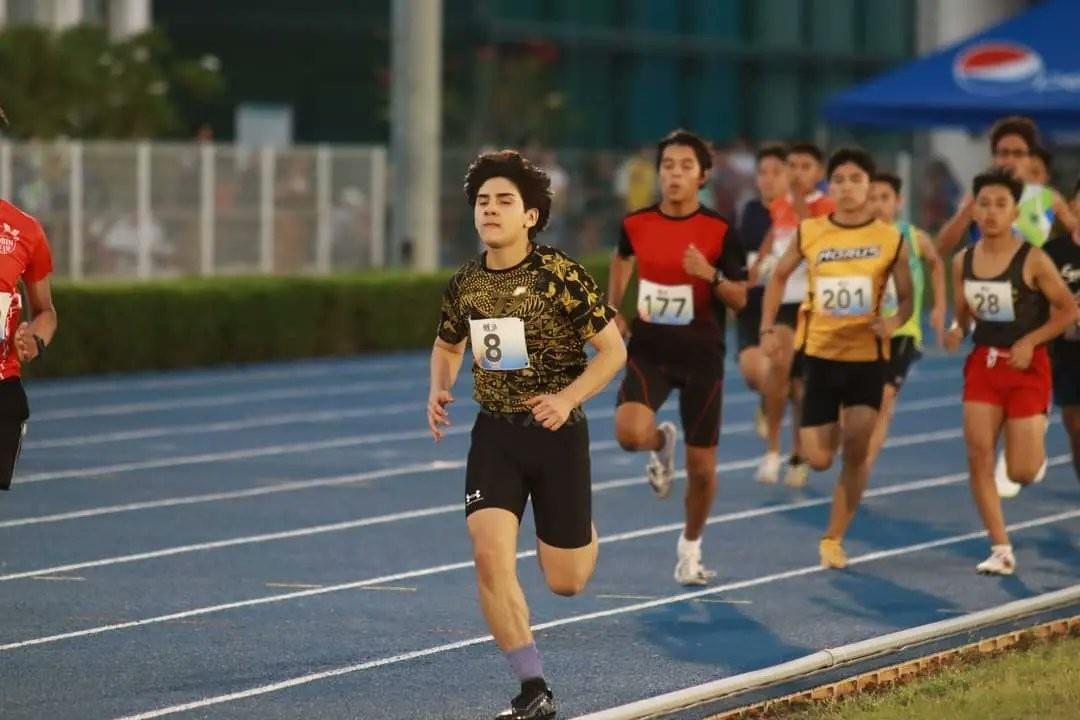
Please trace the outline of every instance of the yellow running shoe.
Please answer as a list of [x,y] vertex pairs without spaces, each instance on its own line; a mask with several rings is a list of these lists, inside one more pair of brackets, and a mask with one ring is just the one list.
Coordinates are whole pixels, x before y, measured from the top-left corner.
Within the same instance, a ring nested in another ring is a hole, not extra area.
[[840,540],[824,537],[820,540],[819,547],[819,551],[822,567],[830,569],[843,569],[847,567],[848,561],[847,557]]

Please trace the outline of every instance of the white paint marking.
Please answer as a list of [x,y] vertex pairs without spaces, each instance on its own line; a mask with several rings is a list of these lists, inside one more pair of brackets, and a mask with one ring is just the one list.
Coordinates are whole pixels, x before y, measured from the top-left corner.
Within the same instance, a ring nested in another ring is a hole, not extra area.
[[[314,589],[256,598],[108,625],[0,645],[0,651],[5,651],[177,620],[243,608],[283,602],[325,594],[346,591],[471,568],[473,561],[462,561]],[[826,497],[717,515],[708,520],[710,526],[806,508],[831,504],[831,497]],[[869,490],[864,496],[868,499],[934,488],[965,481],[967,473],[957,473]],[[600,537],[600,544],[621,542],[682,530],[683,523],[678,522]],[[1070,460],[1068,455],[1060,455],[1049,460],[1050,465],[1061,465]],[[528,550],[516,554],[519,560],[535,556],[536,550]],[[638,477],[634,482],[641,483]]]
[[[122,717],[117,720],[146,720],[268,694],[323,680],[440,654],[489,642],[493,638],[489,635],[413,651],[379,659],[291,678],[278,682]],[[571,616],[532,626],[534,632],[632,613],[668,605],[697,599],[735,590],[761,586],[793,578],[826,572],[820,565],[813,565],[696,591],[679,594],[612,609]],[[849,565],[856,565],[961,543],[984,537],[986,531],[977,531],[912,545],[866,554],[849,559]],[[1080,517],[1079,509],[1008,526],[1008,530],[1013,532]]]

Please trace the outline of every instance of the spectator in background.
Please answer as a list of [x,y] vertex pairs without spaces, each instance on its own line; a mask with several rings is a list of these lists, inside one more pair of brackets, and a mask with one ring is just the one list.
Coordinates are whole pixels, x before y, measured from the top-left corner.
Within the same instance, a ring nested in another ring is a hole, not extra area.
[[934,235],[952,215],[956,208],[962,191],[947,162],[939,157],[929,161],[924,182],[920,183],[921,192],[919,205],[921,225]]
[[643,146],[623,163],[616,172],[615,185],[615,193],[623,202],[623,207],[628,214],[652,205],[656,201],[657,173],[653,157],[654,149],[649,146]]
[[1045,186],[1052,186],[1052,165],[1053,157],[1051,152],[1043,146],[1038,146],[1033,149],[1029,162],[1029,180],[1033,183]]

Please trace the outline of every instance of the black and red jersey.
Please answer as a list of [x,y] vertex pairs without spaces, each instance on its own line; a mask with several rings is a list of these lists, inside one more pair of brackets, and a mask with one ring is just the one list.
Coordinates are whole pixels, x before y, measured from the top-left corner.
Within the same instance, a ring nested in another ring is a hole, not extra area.
[[662,285],[693,285],[694,319],[689,328],[717,330],[722,337],[725,326],[726,313],[723,305],[713,292],[712,283],[689,275],[683,268],[684,254],[690,245],[696,246],[713,266],[719,269],[728,280],[742,281],[747,278],[746,257],[732,224],[720,214],[703,207],[686,216],[675,217],[664,214],[657,205],[627,215],[623,220],[618,251],[622,258],[635,257],[640,278]]

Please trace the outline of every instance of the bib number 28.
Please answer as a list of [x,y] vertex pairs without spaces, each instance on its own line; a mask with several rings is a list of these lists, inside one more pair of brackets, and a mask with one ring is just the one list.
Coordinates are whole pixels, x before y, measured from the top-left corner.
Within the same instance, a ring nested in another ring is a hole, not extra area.
[[530,366],[525,338],[523,321],[519,318],[489,318],[470,320],[470,336],[475,360],[482,369],[493,371],[505,371],[526,369]]
[[964,285],[965,298],[973,314],[980,320],[990,322],[1009,322],[1015,320],[1015,315],[1012,297],[1012,287],[1010,283],[1005,281],[984,282],[967,280]]

